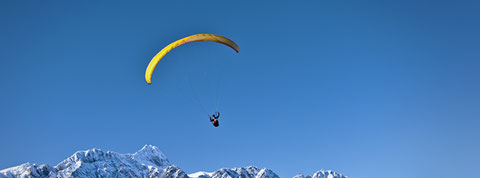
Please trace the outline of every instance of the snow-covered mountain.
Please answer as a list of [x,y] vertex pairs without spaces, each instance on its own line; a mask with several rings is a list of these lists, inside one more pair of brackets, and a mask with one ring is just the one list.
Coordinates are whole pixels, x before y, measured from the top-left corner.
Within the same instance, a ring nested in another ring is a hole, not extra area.
[[269,169],[264,168],[262,169],[253,166],[250,166],[242,168],[237,168],[229,169],[223,168],[211,173],[203,172],[204,171],[191,174],[188,175],[189,177],[194,178],[278,178],[279,176]]
[[[107,151],[106,152],[99,149],[94,149],[83,151],[78,151],[68,158],[55,166],[44,165],[39,165],[27,163],[14,167],[5,169],[0,171],[0,178],[15,178],[19,177],[24,178],[35,178],[74,177],[147,177],[154,178],[158,177],[167,178],[277,178],[279,176],[269,169],[264,168],[262,169],[252,166],[241,168],[234,168],[230,169],[224,168],[218,170],[214,172],[199,172],[191,174],[187,174],[175,165],[172,165],[167,158],[157,147],[150,145],[146,145],[134,154],[123,154]],[[347,177],[332,171],[326,171],[322,170],[317,172],[312,176],[304,176],[300,174],[293,178],[347,178]]]
[[39,165],[27,163],[0,171],[0,177],[159,177],[163,173],[165,169],[171,165],[166,157],[156,146],[147,145],[134,154],[123,154],[107,151],[106,152],[99,149],[93,149],[85,151],[79,151],[60,163],[53,167],[46,165]]
[[313,174],[313,176],[308,175],[306,176],[302,174],[299,174],[293,177],[294,178],[347,178],[347,176],[343,176],[343,175],[330,170],[320,170]]

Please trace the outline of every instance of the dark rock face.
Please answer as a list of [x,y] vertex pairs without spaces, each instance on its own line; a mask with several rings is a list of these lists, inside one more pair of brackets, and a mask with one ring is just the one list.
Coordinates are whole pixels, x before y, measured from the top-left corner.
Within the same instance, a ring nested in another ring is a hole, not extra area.
[[162,176],[162,178],[189,178],[187,174],[176,166],[174,165],[172,166],[168,166],[170,167],[166,168]]

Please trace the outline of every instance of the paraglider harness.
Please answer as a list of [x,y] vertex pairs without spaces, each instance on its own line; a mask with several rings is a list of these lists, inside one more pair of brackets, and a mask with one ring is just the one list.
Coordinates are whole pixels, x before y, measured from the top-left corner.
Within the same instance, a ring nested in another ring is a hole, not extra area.
[[218,119],[220,115],[220,114],[221,113],[217,112],[211,116],[209,116],[210,120],[215,127],[218,127],[219,125]]

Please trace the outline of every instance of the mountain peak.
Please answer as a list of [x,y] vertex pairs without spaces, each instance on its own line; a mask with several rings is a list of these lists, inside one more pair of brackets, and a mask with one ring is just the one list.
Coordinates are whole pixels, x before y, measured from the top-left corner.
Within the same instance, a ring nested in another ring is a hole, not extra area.
[[166,156],[155,146],[151,145],[145,145],[144,147],[132,155],[132,158],[137,161],[143,164],[148,165],[154,166],[160,168],[164,168],[170,165],[170,163]]
[[166,157],[165,156],[158,148],[158,147],[151,145],[144,145],[140,150],[134,153],[134,155],[137,154],[142,154],[155,155],[162,156]]

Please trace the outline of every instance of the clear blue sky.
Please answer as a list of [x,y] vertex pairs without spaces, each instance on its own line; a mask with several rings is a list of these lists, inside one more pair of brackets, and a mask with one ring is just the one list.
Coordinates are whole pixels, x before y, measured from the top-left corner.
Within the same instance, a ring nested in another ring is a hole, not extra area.
[[[354,178],[453,177],[470,177],[478,174],[480,155],[480,34],[480,2],[473,1],[347,1],[331,0],[294,2],[264,1],[145,1],[140,3],[113,1],[0,1],[0,169],[27,162],[54,165],[79,150],[97,148],[123,153],[133,153],[146,144],[156,145],[176,164],[188,173],[204,170],[211,171],[224,167],[239,167],[251,165],[270,168],[284,178],[300,173],[311,174],[318,169],[332,169]],[[197,33],[212,33],[226,36],[237,42],[241,49],[239,54],[222,45],[206,42],[185,45],[168,54],[156,69],[151,87],[144,81],[144,71],[151,58],[163,47],[177,39]],[[222,114],[219,128],[212,127],[189,87],[189,80],[202,103],[212,111],[216,96],[214,82],[221,81],[220,110]]]

